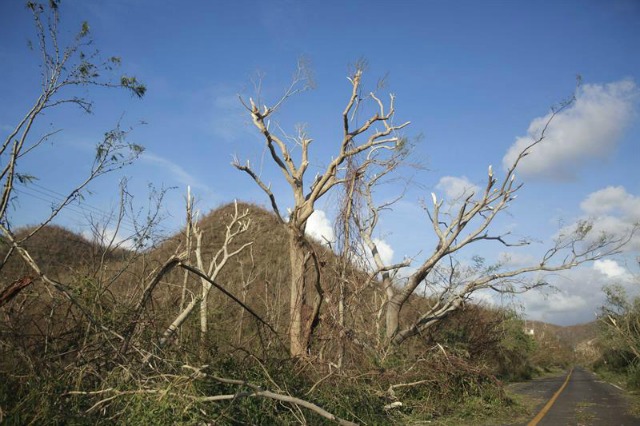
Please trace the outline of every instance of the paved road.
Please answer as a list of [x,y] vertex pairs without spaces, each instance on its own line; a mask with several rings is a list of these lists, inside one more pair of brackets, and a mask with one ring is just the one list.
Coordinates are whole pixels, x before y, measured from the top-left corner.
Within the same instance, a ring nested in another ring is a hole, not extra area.
[[[591,373],[581,368],[575,367],[567,384],[543,418],[538,417],[538,426],[579,425],[622,425],[626,426],[640,425],[640,417],[633,417],[628,412],[628,403],[624,397],[623,392],[612,385],[601,381]],[[563,385],[567,376],[563,376],[535,380],[525,383],[518,384],[513,388],[516,392],[535,397],[541,401],[537,411],[541,410]]]

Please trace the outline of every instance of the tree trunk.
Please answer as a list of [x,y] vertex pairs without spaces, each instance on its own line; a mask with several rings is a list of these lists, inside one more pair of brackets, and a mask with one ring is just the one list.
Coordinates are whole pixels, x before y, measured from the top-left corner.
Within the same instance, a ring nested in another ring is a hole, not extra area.
[[211,284],[203,280],[202,285],[201,293],[200,312],[200,334],[201,348],[203,351],[206,346],[208,329],[208,295],[211,288]]
[[386,335],[387,341],[391,341],[397,332],[399,327],[399,315],[402,305],[395,297],[388,301],[386,312]]
[[[305,357],[310,349],[313,332],[318,323],[320,310],[323,299],[323,293],[321,285],[321,275],[320,266],[315,253],[304,236],[304,229],[300,231],[296,228],[289,228],[290,257],[291,271],[290,326],[289,330],[290,340],[290,356],[295,357]],[[313,269],[309,271],[312,275],[312,282],[307,282],[307,264],[311,264]],[[312,300],[308,301],[310,295]]]
[[305,339],[305,334],[303,330],[305,320],[304,315],[307,306],[306,301],[305,252],[304,243],[301,236],[294,230],[289,230],[290,255],[291,277],[290,282],[291,286],[290,311],[290,325],[289,329],[290,343],[290,356],[295,357],[305,356],[309,344],[308,339]]

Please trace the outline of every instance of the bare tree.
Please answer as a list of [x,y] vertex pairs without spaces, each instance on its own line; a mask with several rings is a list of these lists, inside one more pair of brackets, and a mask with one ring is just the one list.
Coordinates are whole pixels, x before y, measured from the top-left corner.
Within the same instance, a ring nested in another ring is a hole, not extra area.
[[[372,92],[362,97],[362,67],[357,67],[348,78],[351,85],[351,94],[342,115],[343,136],[337,147],[337,153],[322,172],[316,175],[311,183],[305,182],[305,175],[309,166],[309,150],[312,140],[301,126],[296,137],[279,136],[271,131],[271,120],[273,115],[288,98],[309,88],[304,66],[300,65],[292,83],[281,98],[270,107],[266,105],[258,105],[250,97],[249,104],[242,102],[250,114],[254,125],[263,137],[272,159],[291,188],[294,204],[286,221],[283,217],[275,196],[270,188],[252,168],[249,162],[242,164],[236,160],[233,164],[236,168],[248,174],[269,197],[272,207],[289,234],[289,253],[291,269],[290,294],[290,321],[289,330],[291,356],[303,356],[309,352],[313,328],[317,325],[323,294],[320,271],[317,258],[305,235],[307,221],[315,209],[315,204],[330,190],[345,180],[345,161],[368,151],[382,149],[393,149],[404,140],[398,133],[408,122],[397,125],[393,122],[395,113],[394,96],[390,95],[388,106]],[[352,121],[364,100],[372,101],[377,110],[361,123],[352,127]],[[313,268],[313,284],[308,286],[307,275],[308,264]],[[299,162],[295,162],[292,155],[294,147],[300,150]]]
[[[234,248],[232,246],[236,238],[248,231],[251,222],[248,210],[240,211],[236,201],[234,205],[234,210],[226,227],[225,237],[220,247],[210,259],[207,266],[203,254],[203,233],[192,212],[193,200],[188,194],[187,203],[187,228],[185,232],[191,233],[195,236],[196,242],[193,248],[196,260],[196,266],[189,264],[189,255],[186,251],[169,258],[162,267],[152,273],[147,280],[147,284],[140,300],[135,309],[135,316],[126,335],[130,339],[141,314],[161,278],[176,266],[180,267],[188,274],[193,274],[200,280],[201,286],[200,291],[194,293],[189,303],[185,305],[186,300],[181,300],[179,313],[163,333],[157,346],[163,347],[195,310],[199,305],[200,313],[200,336],[202,343],[201,347],[204,348],[208,331],[208,303],[209,295],[213,287],[231,299],[255,318],[275,333],[274,329],[252,309],[216,281],[218,277],[230,260],[251,246],[252,242],[245,243]],[[189,277],[185,277],[183,284],[183,294],[187,294],[189,289],[184,285]]]
[[[510,234],[491,234],[490,227],[496,217],[509,208],[523,184],[517,182],[515,173],[522,160],[545,139],[545,132],[555,116],[573,101],[567,101],[553,111],[542,133],[521,152],[499,183],[490,165],[485,189],[479,194],[468,191],[452,204],[450,212],[442,212],[444,200],[438,200],[435,194],[431,193],[432,205],[424,207],[430,220],[437,242],[430,254],[401,285],[392,274],[409,264],[387,265],[381,259],[373,235],[380,213],[397,200],[378,205],[373,202],[372,191],[381,176],[394,170],[398,163],[385,163],[383,169],[376,174],[370,175],[362,174],[360,187],[366,202],[366,213],[357,221],[362,240],[370,250],[377,269],[373,275],[379,279],[386,293],[386,337],[388,342],[397,345],[439,323],[453,312],[461,308],[466,300],[478,290],[489,289],[503,293],[519,293],[547,284],[543,276],[531,277],[534,273],[554,272],[573,268],[583,263],[592,261],[618,253],[637,231],[637,225],[624,236],[599,235],[594,238],[590,222],[580,222],[572,229],[560,234],[538,263],[529,266],[511,269],[505,264],[486,266],[481,258],[476,257],[473,265],[465,267],[453,257],[463,249],[482,241],[493,241],[508,247],[528,245],[530,240],[511,241]],[[424,286],[431,305],[415,319],[401,325],[400,312],[420,286]]]
[[[372,235],[380,217],[379,213],[403,197],[404,190],[395,199],[374,208],[372,197],[373,188],[383,183],[408,186],[410,181],[398,176],[392,176],[402,165],[417,169],[422,167],[417,163],[408,162],[408,158],[412,151],[412,145],[406,138],[391,149],[371,149],[364,155],[349,158],[346,162],[346,170],[336,223],[336,241],[334,247],[339,256],[338,271],[338,294],[336,322],[340,331],[340,348],[338,352],[337,366],[341,366],[345,351],[344,344],[346,336],[350,334],[356,324],[347,324],[347,317],[355,318],[364,310],[376,315],[376,327],[363,330],[368,334],[367,341],[379,341],[379,320],[386,302],[378,297],[378,293],[374,291],[368,307],[364,308],[362,295],[367,289],[371,289],[376,279],[380,279],[383,288],[390,286],[393,281],[393,270],[409,265],[409,261],[389,267],[383,262]],[[375,271],[367,281],[362,281],[365,271]]]
[[229,259],[237,255],[245,249],[251,246],[252,242],[246,243],[233,250],[229,250],[234,239],[248,230],[251,222],[252,221],[248,218],[249,212],[246,208],[242,213],[238,209],[237,200],[234,203],[234,212],[228,225],[226,225],[226,230],[223,243],[219,250],[215,253],[209,262],[208,267],[205,267],[205,262],[202,255],[202,245],[203,233],[197,223],[193,223],[193,231],[196,238],[196,246],[195,251],[197,264],[200,271],[206,271],[206,275],[209,280],[201,276],[202,292],[202,299],[200,303],[200,328],[203,345],[206,339],[208,328],[208,295],[212,286],[211,281],[215,281],[217,277],[227,263]]

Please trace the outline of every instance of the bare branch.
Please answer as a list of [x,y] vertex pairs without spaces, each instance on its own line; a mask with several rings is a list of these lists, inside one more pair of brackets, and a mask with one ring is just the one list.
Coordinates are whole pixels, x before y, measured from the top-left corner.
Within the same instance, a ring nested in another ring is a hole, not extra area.
[[249,175],[267,195],[269,197],[273,209],[281,223],[284,223],[284,221],[278,206],[274,195],[269,186],[264,183],[253,171],[250,167],[248,160],[246,165],[241,165],[236,157],[232,163],[234,167],[241,171],[243,171]]
[[205,280],[239,305],[249,313],[255,318],[270,329],[274,334],[277,334],[276,330],[268,323],[264,320],[254,311],[242,302],[235,296],[225,289],[225,288],[208,277],[205,273],[194,267],[184,263],[180,263],[179,266],[184,269],[188,271]]

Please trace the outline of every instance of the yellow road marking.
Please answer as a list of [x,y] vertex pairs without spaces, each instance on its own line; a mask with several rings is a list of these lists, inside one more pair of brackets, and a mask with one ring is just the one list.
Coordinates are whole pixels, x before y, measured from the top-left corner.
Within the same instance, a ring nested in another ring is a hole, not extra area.
[[551,408],[559,396],[563,391],[567,385],[573,372],[573,367],[568,374],[563,384],[537,415],[529,422],[527,426],[536,426],[544,417]]

